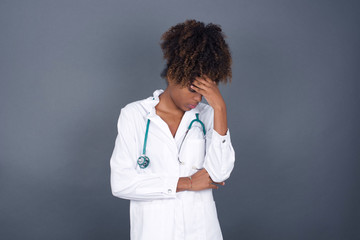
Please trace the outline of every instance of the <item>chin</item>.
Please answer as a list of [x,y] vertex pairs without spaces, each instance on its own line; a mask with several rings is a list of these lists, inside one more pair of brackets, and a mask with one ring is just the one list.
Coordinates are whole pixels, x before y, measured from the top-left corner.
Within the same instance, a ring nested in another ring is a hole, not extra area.
[[177,106],[179,110],[184,111],[184,112],[187,111],[192,110],[187,107],[185,106],[179,107],[181,106]]

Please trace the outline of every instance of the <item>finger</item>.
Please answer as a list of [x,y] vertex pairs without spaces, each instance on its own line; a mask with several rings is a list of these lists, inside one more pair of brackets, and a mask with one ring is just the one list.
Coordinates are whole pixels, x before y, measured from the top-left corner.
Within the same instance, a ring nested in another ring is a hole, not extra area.
[[220,188],[216,185],[212,183],[211,184],[210,182],[209,187],[213,189],[217,189]]
[[209,82],[210,81],[205,80],[202,78],[196,78],[194,81],[194,83],[198,84],[197,85],[209,88],[213,86],[213,83]]
[[207,84],[211,86],[212,85],[216,85],[218,84],[206,75],[203,75],[201,79],[200,77],[196,79],[200,79],[203,80],[202,83]]
[[207,86],[203,85],[202,85],[197,82],[195,84],[195,82],[191,85],[195,87],[191,87],[191,89],[193,89],[199,93],[203,95],[209,92],[210,89]]
[[194,86],[201,89],[205,90],[206,89],[206,85],[205,85],[199,81],[198,80],[194,80],[192,84]]
[[199,93],[202,95],[207,92],[203,89],[193,84],[193,85],[190,86],[190,88]]
[[209,82],[214,82],[207,76],[209,75],[203,74],[202,76],[205,80]]
[[213,182],[216,184],[224,186],[225,184],[224,180],[223,182]]
[[225,185],[225,181],[221,182],[215,182],[211,179],[210,175],[209,178],[210,184],[217,185],[225,186],[223,185]]

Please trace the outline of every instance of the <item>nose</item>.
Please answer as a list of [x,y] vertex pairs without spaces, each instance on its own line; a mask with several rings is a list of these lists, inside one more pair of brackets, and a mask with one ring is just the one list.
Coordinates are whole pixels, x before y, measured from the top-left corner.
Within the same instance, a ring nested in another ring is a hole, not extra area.
[[194,97],[194,100],[196,100],[196,102],[200,102],[202,99],[202,95],[200,93],[196,93]]

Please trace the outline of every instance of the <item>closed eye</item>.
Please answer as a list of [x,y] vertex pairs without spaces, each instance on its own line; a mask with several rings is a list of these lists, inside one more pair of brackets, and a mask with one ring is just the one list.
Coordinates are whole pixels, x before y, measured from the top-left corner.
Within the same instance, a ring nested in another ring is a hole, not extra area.
[[189,91],[195,93],[196,91],[189,86],[188,89]]

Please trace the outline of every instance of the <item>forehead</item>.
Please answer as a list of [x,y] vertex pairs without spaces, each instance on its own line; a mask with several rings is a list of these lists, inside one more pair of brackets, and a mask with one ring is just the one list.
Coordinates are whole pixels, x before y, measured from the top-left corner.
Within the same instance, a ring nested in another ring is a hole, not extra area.
[[171,88],[177,91],[184,92],[189,92],[190,88],[190,86],[191,84],[186,85],[178,84],[168,84],[172,87]]
[[192,84],[188,83],[187,85],[183,85],[178,83],[169,83],[169,85],[168,85],[171,89],[172,92],[176,92],[177,95],[182,95],[186,96],[192,93],[190,86]]
[[175,88],[185,88],[191,85],[193,81],[194,80],[190,81],[190,80],[185,82],[181,82],[179,83],[173,80],[169,79],[170,80],[167,80],[168,85]]

